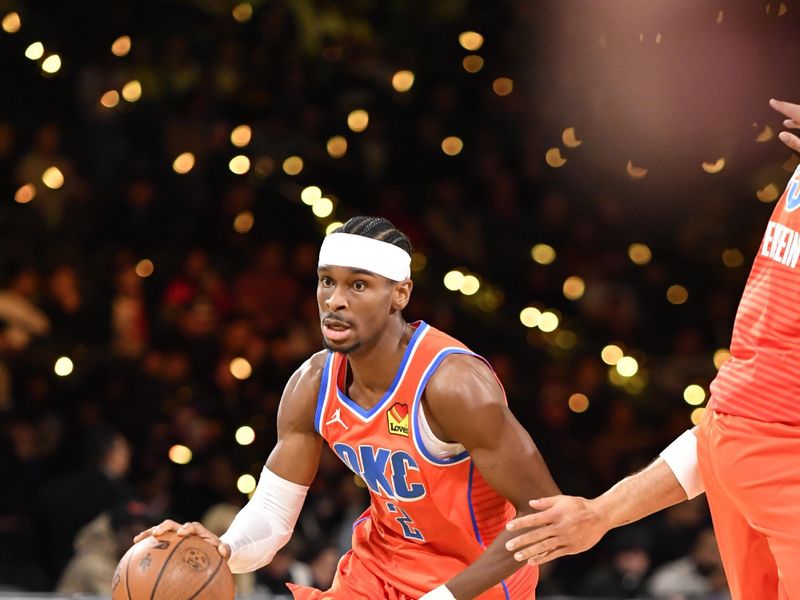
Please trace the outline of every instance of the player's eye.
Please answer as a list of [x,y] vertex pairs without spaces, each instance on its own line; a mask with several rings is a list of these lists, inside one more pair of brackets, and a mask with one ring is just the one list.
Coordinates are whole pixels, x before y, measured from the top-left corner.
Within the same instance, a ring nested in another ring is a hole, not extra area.
[[333,282],[332,281],[329,277],[325,276],[320,276],[319,281],[322,287],[328,287],[332,286]]
[[358,280],[360,281],[355,281],[353,284],[353,289],[357,291],[364,291],[367,287],[365,282]]

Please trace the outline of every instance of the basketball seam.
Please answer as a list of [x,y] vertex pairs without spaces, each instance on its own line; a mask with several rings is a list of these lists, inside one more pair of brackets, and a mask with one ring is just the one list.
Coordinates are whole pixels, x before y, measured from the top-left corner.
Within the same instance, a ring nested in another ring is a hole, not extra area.
[[191,596],[186,600],[192,600],[198,596],[209,584],[214,578],[220,569],[224,560],[220,555],[220,559],[217,566],[214,571],[211,575],[201,587]]
[[183,537],[180,542],[177,543],[167,558],[164,562],[154,585],[152,591],[150,600],[154,600],[158,585],[165,569],[174,554],[180,545],[188,539],[187,537]]

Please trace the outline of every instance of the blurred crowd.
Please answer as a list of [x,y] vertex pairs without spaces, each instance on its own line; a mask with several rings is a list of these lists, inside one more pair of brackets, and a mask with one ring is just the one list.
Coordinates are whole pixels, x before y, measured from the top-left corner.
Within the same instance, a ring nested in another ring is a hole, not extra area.
[[[715,373],[714,352],[728,344],[737,299],[767,214],[742,190],[730,189],[706,199],[675,227],[632,228],[624,208],[636,195],[597,189],[581,199],[562,179],[553,179],[543,158],[547,142],[523,126],[537,91],[515,72],[513,52],[527,46],[525,24],[537,27],[532,3],[498,2],[489,10],[464,0],[433,3],[308,0],[253,2],[251,17],[237,23],[226,1],[196,0],[190,3],[143,2],[111,9],[93,0],[76,9],[33,2],[18,6],[24,25],[19,35],[0,38],[5,87],[0,115],[0,545],[0,590],[107,591],[113,568],[136,530],[164,517],[203,521],[220,533],[247,497],[236,488],[240,474],[257,475],[275,440],[275,418],[283,384],[302,361],[321,347],[314,288],[317,247],[328,223],[358,214],[384,215],[409,236],[416,249],[414,298],[407,314],[456,335],[490,360],[505,384],[511,408],[536,441],[562,491],[591,496],[641,466],[691,423],[682,391],[692,382],[707,388]],[[596,550],[543,568],[541,594],[570,593],[611,597],[726,598],[726,588],[706,506],[702,498],[610,535]],[[351,524],[369,501],[364,487],[327,451],[292,540],[270,565],[239,582],[240,590],[281,595],[288,579],[326,587],[339,556],[349,547]],[[36,35],[58,49],[64,60],[63,73],[44,79],[21,53]],[[486,37],[486,73],[466,73],[458,33],[477,28]],[[599,353],[611,341],[638,358],[640,372],[631,380],[614,380]],[[522,327],[518,312],[530,303],[555,310],[561,321],[553,333]],[[473,297],[445,290],[441,277],[455,266],[481,276],[482,290]],[[335,199],[334,215],[318,219],[299,198],[306,185],[318,185]],[[142,83],[142,100],[105,109],[99,97],[134,78]],[[347,130],[346,115],[357,107],[369,111],[369,125],[362,134]],[[398,69],[413,69],[416,82],[407,94],[392,89],[392,76]],[[244,150],[231,146],[230,131],[244,122],[252,127],[252,139]],[[585,282],[585,294],[573,301],[564,298],[563,281],[574,274]],[[130,55],[119,59],[109,52],[110,42],[124,32],[133,40]],[[557,253],[551,265],[530,260],[534,243],[549,243]],[[654,259],[634,265],[627,252],[633,242],[648,243]],[[685,305],[666,302],[665,289],[678,282],[691,292]],[[232,174],[227,163],[240,152],[250,156],[253,168],[245,175]],[[440,140],[458,133],[466,147],[457,157],[443,154]],[[171,162],[182,152],[193,152],[195,167],[185,174],[174,173]],[[347,154],[335,159],[325,149],[332,135],[348,137]],[[58,190],[41,185],[41,174],[52,165],[65,175]],[[490,83],[499,75],[514,78],[514,92],[500,97]],[[192,450],[188,464],[171,462],[168,450],[178,443]],[[15,192],[28,182],[37,185],[32,202],[14,202]],[[719,259],[723,250],[736,247],[745,258],[726,268]],[[233,435],[244,424],[255,431],[255,442],[240,446]],[[281,163],[294,154],[304,161],[300,174],[288,175]],[[577,392],[589,399],[588,411],[577,412],[567,402]],[[251,369],[243,376],[230,367],[234,358],[245,358]],[[252,216],[252,228],[233,224],[245,212]]]

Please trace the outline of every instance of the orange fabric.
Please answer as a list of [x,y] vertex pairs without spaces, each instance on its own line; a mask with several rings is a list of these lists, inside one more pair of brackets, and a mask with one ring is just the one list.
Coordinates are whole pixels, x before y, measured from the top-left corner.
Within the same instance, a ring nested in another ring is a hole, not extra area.
[[712,399],[710,406],[719,412],[769,422],[777,422],[800,425],[800,363],[790,359],[797,351],[800,338],[797,299],[800,292],[800,279],[797,272],[800,266],[800,165],[790,180],[784,193],[776,205],[757,253],[739,305],[733,330],[730,349],[732,357],[722,367],[711,385]]
[[[415,330],[391,387],[372,409],[366,410],[347,397],[344,391],[348,365],[345,355],[330,353],[323,374],[315,419],[315,427],[342,461],[365,481],[371,496],[370,507],[356,523],[353,535],[353,553],[364,567],[397,592],[414,599],[446,582],[474,562],[515,514],[513,506],[491,488],[474,468],[470,456],[465,452],[449,458],[436,457],[426,449],[417,424],[425,386],[444,358],[452,354],[475,355],[460,342],[420,321],[413,325]],[[480,596],[480,600],[532,600],[538,575],[538,569],[527,566]],[[348,586],[351,576],[340,571]]]
[[764,422],[707,410],[698,430],[698,461],[713,519],[718,542],[733,600],[800,600],[800,426]]
[[321,591],[314,588],[292,584],[287,584],[296,600],[414,600],[394,588],[369,571],[351,550],[340,559],[332,586],[328,591]]

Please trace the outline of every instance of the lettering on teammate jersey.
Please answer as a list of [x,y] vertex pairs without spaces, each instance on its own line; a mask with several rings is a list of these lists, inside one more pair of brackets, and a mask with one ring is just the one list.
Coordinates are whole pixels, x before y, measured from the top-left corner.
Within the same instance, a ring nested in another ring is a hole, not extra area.
[[333,444],[333,449],[343,462],[355,473],[361,477],[372,492],[380,496],[397,500],[414,501],[421,499],[427,494],[424,485],[418,482],[408,482],[409,475],[414,472],[419,472],[419,468],[413,457],[405,451],[391,451],[385,448],[376,448],[370,445],[360,445],[357,450],[345,443],[340,442]]
[[793,176],[790,181],[787,188],[786,209],[787,212],[791,212],[800,207],[800,165],[795,171]]
[[800,257],[800,233],[782,224],[773,221],[769,221],[766,232],[764,236],[761,248],[761,255],[769,258],[784,265],[794,268],[797,264]]
[[391,406],[387,412],[388,430],[390,434],[408,437],[409,435],[409,413],[408,404],[396,402]]

